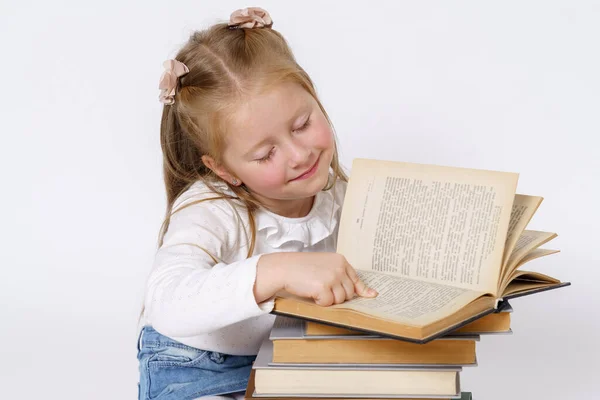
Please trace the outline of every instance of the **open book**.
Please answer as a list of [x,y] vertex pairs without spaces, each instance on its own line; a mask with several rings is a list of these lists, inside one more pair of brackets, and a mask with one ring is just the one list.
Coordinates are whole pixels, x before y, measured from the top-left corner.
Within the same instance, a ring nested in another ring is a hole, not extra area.
[[355,298],[344,303],[327,307],[318,306],[310,299],[300,298],[284,292],[277,294],[273,313],[424,343],[495,311],[503,300],[569,285],[541,273],[523,271],[518,268],[528,261],[559,251],[538,248],[555,237],[556,233],[524,230],[542,201],[542,197],[516,194],[518,174],[514,173],[387,161],[355,159],[345,198],[339,230],[337,252],[344,255],[365,283],[380,293],[376,298]]

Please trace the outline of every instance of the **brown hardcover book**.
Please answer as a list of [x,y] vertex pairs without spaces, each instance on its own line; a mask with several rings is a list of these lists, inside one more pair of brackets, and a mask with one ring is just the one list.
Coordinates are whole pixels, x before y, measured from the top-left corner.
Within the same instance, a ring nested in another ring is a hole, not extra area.
[[308,366],[334,364],[339,365],[382,364],[412,366],[450,365],[471,366],[476,365],[476,343],[479,339],[479,335],[462,335],[446,336],[424,344],[418,344],[379,336],[355,335],[319,337],[304,335],[304,323],[299,319],[277,316],[269,338],[273,346],[272,362],[268,365],[285,365]]
[[460,339],[454,340],[436,340],[423,344],[414,343],[387,338],[342,340],[330,339],[306,340],[275,340],[273,362],[280,363],[316,363],[367,364],[424,364],[447,365],[467,365],[476,363],[476,341]]
[[[449,334],[474,334],[481,335],[495,333],[507,333],[511,332],[511,309],[489,314],[462,327]],[[310,321],[305,321],[305,336],[337,336],[364,335],[364,332],[355,330],[328,325]]]
[[376,298],[356,298],[337,305],[322,308],[310,300],[282,292],[275,297],[274,313],[421,343],[427,342],[494,312],[503,300],[566,286],[570,284],[537,272],[520,271],[519,267],[528,261],[558,252],[538,248],[555,237],[555,233],[524,229],[542,202],[542,197],[516,194],[518,174],[514,173],[387,161],[356,159],[354,163],[344,202],[338,237],[338,252],[344,255],[365,283],[380,293]]

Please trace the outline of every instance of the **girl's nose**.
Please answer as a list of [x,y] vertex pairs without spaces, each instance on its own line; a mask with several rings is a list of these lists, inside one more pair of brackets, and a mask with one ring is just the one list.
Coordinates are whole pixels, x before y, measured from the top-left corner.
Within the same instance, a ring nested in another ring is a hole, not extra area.
[[297,143],[291,143],[288,150],[289,163],[290,167],[294,168],[301,167],[310,163],[310,158],[311,150],[308,148]]

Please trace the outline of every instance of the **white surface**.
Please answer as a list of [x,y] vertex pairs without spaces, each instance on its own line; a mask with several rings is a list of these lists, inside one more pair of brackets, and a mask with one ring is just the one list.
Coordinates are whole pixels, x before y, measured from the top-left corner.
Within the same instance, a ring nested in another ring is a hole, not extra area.
[[192,30],[228,17],[233,9],[255,5],[266,8],[313,79],[340,137],[344,164],[359,156],[521,172],[519,192],[546,197],[530,228],[559,232],[552,244],[563,252],[532,263],[532,268],[574,283],[572,287],[513,301],[514,335],[483,338],[478,347],[479,367],[463,372],[463,389],[473,391],[476,400],[596,398],[598,394],[598,320],[600,261],[597,251],[599,211],[600,56],[598,50],[600,6],[594,1],[432,2],[316,2],[265,1],[261,3],[177,1],[107,2],[1,2],[0,11],[2,146],[3,261],[0,282],[0,358],[2,398],[131,399],[136,397],[137,368],[135,328],[145,281],[152,260],[165,202],[159,141],[160,106],[157,87],[163,60],[173,56]]

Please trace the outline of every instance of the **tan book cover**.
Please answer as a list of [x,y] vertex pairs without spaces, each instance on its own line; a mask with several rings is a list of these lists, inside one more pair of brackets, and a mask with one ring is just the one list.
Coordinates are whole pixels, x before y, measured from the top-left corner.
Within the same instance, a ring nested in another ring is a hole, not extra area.
[[[513,310],[506,300],[503,309],[499,312],[491,313],[464,326],[456,330],[449,333],[449,335],[470,335],[474,334],[478,335],[512,333],[511,326],[511,314]],[[310,321],[304,321],[304,334],[307,336],[347,336],[351,335],[356,336],[366,334],[364,332],[355,330],[328,325]]]
[[476,366],[476,342],[480,341],[478,335],[466,335],[446,336],[424,344],[419,344],[378,336],[359,336],[353,335],[326,337],[305,336],[303,323],[300,319],[277,316],[269,337],[273,344],[273,351],[272,362],[268,365],[304,365],[308,366],[333,364],[342,365],[358,365],[362,364],[377,365],[408,365],[413,366],[444,365]]

